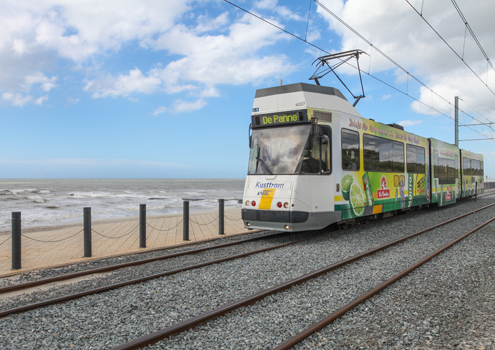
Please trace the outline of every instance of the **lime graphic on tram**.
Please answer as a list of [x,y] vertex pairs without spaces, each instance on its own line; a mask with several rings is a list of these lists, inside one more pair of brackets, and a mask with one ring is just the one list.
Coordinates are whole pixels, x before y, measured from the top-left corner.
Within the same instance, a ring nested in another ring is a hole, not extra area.
[[350,193],[350,203],[353,211],[355,215],[359,217],[363,215],[366,202],[363,191],[361,189],[356,183],[352,183]]
[[343,196],[345,200],[349,200],[349,193],[351,186],[352,182],[353,184],[353,179],[351,175],[349,174],[348,174],[344,176],[341,181],[342,191]]

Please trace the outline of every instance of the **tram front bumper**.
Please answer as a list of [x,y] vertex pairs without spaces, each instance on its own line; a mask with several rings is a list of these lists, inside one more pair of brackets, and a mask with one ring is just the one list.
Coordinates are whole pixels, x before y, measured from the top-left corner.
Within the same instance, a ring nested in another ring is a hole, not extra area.
[[321,229],[335,222],[340,221],[340,212],[328,212],[312,213],[301,211],[278,211],[270,210],[248,209],[242,209],[242,218],[244,222],[244,227],[250,229],[279,230],[292,232],[297,231],[302,231],[314,229]]

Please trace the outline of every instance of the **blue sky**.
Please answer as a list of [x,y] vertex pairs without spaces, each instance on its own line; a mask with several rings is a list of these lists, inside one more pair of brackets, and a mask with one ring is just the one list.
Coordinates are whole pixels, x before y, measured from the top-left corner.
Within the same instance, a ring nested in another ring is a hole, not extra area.
[[[325,53],[273,27],[221,0],[179,1],[66,1],[56,0],[24,1],[3,1],[0,5],[0,119],[2,127],[0,165],[2,178],[203,178],[243,178],[247,172],[248,128],[255,89],[290,83],[307,82],[315,69],[311,62]],[[460,96],[462,110],[484,122],[495,120],[495,94],[495,75],[468,32],[450,0],[426,1],[409,1],[481,78],[476,77],[427,25],[405,0],[321,0],[324,5],[440,96],[453,104],[454,96]],[[454,122],[432,110],[429,105],[453,118],[453,108],[387,60],[313,1],[235,0],[236,4],[329,52],[357,49],[365,50],[360,62],[363,70],[421,101],[424,105],[365,75],[363,79],[366,96],[356,107],[362,115],[386,123],[401,123],[406,131],[454,143]],[[457,3],[490,59],[495,57],[494,29],[495,7],[487,0],[472,2],[458,0]],[[493,141],[460,142],[462,148],[484,154],[486,174],[495,178],[495,150]],[[359,81],[354,68],[344,66],[338,71],[356,95],[360,93]],[[483,136],[464,127],[460,131],[460,140],[495,136],[488,127],[475,127]],[[335,78],[328,75],[320,83],[339,88],[352,101],[351,96]],[[461,123],[477,123],[461,112]]]

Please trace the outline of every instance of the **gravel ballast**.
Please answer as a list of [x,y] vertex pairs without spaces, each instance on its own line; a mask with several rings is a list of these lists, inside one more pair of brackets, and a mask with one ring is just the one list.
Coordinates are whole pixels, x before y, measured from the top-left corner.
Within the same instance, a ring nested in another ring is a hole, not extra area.
[[[452,217],[491,203],[493,198],[461,203],[454,206],[417,212],[374,224],[276,250],[183,273],[45,308],[7,317],[0,321],[0,344],[5,348],[64,348],[104,349],[149,333],[288,280],[391,240],[433,225]],[[206,349],[221,348],[270,348],[404,268],[419,260],[463,233],[494,216],[495,209],[491,208],[406,242],[358,262],[229,314],[190,331],[160,342],[150,348]],[[63,286],[3,301],[2,309],[14,307],[28,299],[40,299],[65,293],[67,288],[80,288],[79,283],[72,286]],[[136,266],[132,274],[147,274]],[[100,279],[92,279],[91,283],[97,284]],[[308,339],[308,348],[315,348]]]

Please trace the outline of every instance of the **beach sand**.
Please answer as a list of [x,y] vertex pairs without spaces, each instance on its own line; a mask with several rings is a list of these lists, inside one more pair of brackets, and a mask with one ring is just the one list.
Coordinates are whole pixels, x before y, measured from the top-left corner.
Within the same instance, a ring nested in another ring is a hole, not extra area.
[[254,231],[244,229],[240,208],[225,208],[224,235],[219,235],[218,228],[218,209],[190,212],[189,235],[189,241],[183,241],[183,232],[182,213],[147,216],[147,233],[146,248],[139,248],[139,217],[92,221],[92,258],[84,258],[83,229],[83,223],[37,227],[22,230],[22,269],[12,271],[11,232],[0,232],[0,277],[8,276],[35,269],[62,266],[79,262],[157,250],[164,248],[177,247],[197,242],[217,239],[227,236],[243,234]]

